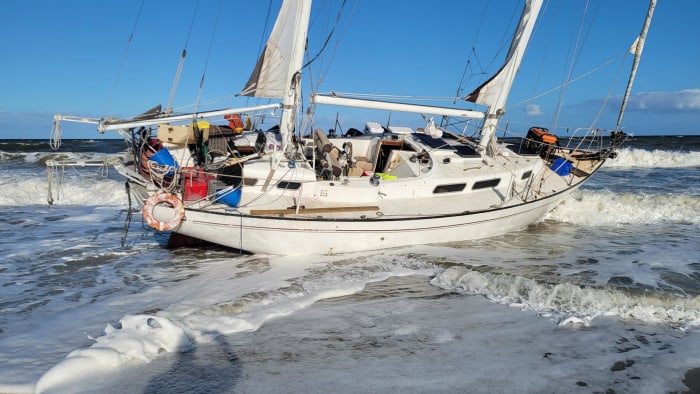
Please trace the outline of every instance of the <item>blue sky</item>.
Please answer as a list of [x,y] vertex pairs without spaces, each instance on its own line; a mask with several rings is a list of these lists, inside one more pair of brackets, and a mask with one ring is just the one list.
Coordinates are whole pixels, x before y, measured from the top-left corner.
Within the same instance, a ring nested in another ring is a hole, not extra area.
[[[0,25],[0,138],[48,138],[54,113],[87,116],[134,116],[157,104],[167,104],[181,52],[186,46],[187,56],[173,106],[187,111],[198,100],[200,81],[204,77],[198,109],[214,109],[259,103],[232,96],[241,90],[256,62],[266,28],[267,0],[203,0],[195,1],[143,0],[97,1],[1,0],[0,7],[5,20]],[[329,91],[447,98],[467,94],[499,67],[523,0],[402,0],[348,0],[338,23],[334,25],[341,1],[317,2],[313,6],[308,52],[316,55],[333,25],[336,31],[322,55],[312,64],[313,80],[305,80],[304,93],[310,92],[312,84],[320,93]],[[574,128],[593,125],[606,129],[614,128],[619,100],[625,85],[632,58],[623,55],[639,32],[649,3],[643,0],[546,0],[542,16],[509,99],[506,116],[509,130],[522,131],[531,125],[555,125]],[[659,0],[623,127],[636,135],[700,134],[700,63],[697,36],[700,2],[693,0]],[[339,114],[342,128],[361,127],[367,119],[387,123],[387,114],[355,110]],[[562,84],[568,74],[573,79],[616,57],[620,59],[566,88],[566,95],[560,101],[560,90],[527,102],[532,97]],[[93,127],[64,123],[63,138],[90,138],[98,136]],[[332,127],[339,108],[327,107],[318,109],[316,123],[322,128]],[[415,115],[392,113],[390,123],[418,127],[425,125]],[[424,101],[436,105],[452,105],[450,99]],[[583,7],[588,10],[583,29],[579,30]],[[272,0],[272,11],[275,15],[281,0]],[[461,102],[460,107],[475,108],[474,104]],[[575,51],[575,42],[584,43]],[[568,61],[574,53],[577,62]]]

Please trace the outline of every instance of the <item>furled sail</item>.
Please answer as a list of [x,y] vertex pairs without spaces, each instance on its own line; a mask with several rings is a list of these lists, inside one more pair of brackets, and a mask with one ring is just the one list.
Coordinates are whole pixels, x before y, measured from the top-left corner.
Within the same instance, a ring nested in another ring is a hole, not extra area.
[[483,84],[467,96],[465,100],[490,107],[489,108],[482,128],[480,145],[485,152],[492,145],[498,120],[505,112],[505,104],[529,41],[542,5],[542,0],[527,0],[521,16],[519,24],[512,41],[504,64],[498,72]]
[[505,102],[520,64],[531,35],[537,17],[542,4],[542,0],[530,0],[526,2],[520,21],[519,25],[515,33],[508,53],[504,64],[500,70],[482,85],[465,97],[465,100],[479,104],[501,108],[505,105]]
[[296,25],[303,9],[299,4],[304,2],[287,0],[282,4],[276,21],[265,47],[248,82],[240,94],[248,96],[280,99],[284,97],[285,89],[290,85],[289,70],[294,58]]
[[630,50],[634,57],[633,63],[628,82],[619,113],[616,125],[616,130],[619,130],[622,122],[623,115],[625,111],[637,70],[646,39],[647,33],[649,28],[656,4],[656,0],[652,0],[649,6],[646,18],[643,25],[641,33],[635,40]]

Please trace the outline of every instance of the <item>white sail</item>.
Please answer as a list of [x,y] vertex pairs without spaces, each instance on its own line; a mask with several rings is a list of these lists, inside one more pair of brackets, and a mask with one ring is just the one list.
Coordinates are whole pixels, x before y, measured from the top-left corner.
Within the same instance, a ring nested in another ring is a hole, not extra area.
[[506,100],[500,96],[507,96],[516,74],[528,43],[539,11],[542,4],[542,0],[529,0],[526,3],[518,28],[515,33],[507,56],[504,64],[500,70],[487,81],[471,93],[464,98],[468,101],[488,106],[495,106],[499,107],[501,102]]
[[[307,21],[310,8],[310,2],[301,0],[287,0],[283,3],[269,38],[252,74],[241,94],[247,96],[282,99],[294,73],[300,70],[301,61],[294,65],[295,53],[298,49],[294,46],[302,45],[301,50],[303,54],[303,43],[295,43],[298,24],[304,16],[305,11]],[[307,22],[302,26],[304,32],[304,42]],[[290,74],[289,69],[295,70]]]
[[542,4],[542,0],[528,0],[522,13],[519,25],[514,35],[505,63],[499,71],[487,81],[467,96],[465,100],[490,107],[482,131],[481,146],[486,148],[495,134],[498,118],[505,113],[505,104],[529,41]]

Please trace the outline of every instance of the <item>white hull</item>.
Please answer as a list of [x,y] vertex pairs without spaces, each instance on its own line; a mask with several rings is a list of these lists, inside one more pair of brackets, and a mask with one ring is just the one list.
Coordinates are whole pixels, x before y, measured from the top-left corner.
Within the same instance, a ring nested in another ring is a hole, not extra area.
[[410,245],[442,243],[486,238],[522,229],[540,220],[574,190],[576,186],[544,199],[509,207],[483,212],[408,219],[329,220],[270,217],[259,217],[235,213],[211,212],[194,209],[186,209],[185,218],[177,229],[179,233],[221,245],[256,253],[295,255],[311,255],[344,253],[391,248]]
[[[377,153],[386,144],[395,149],[384,151],[385,163],[380,166],[387,179],[358,175],[340,175],[328,180],[317,179],[308,163],[298,161],[292,166],[284,160],[273,166],[270,158],[248,160],[242,170],[241,200],[233,206],[212,199],[213,190],[209,190],[205,199],[188,201],[182,192],[174,201],[183,200],[176,211],[169,203],[152,204],[144,210],[149,225],[159,230],[165,230],[152,223],[175,223],[166,230],[213,243],[254,253],[293,255],[320,255],[384,249],[410,245],[442,243],[486,238],[522,229],[540,220],[600,167],[605,159],[576,160],[586,152],[558,150],[558,154],[568,157],[578,170],[562,175],[557,174],[538,155],[518,155],[501,146],[501,156],[485,161],[479,156],[461,154],[443,140],[437,140],[443,145],[428,155],[421,154],[426,136],[408,134],[403,136],[378,138],[345,138],[315,143],[315,149],[332,144],[340,146],[351,140],[356,151],[365,152],[363,145],[372,145]],[[151,201],[160,194],[159,189],[145,179],[138,185],[138,175],[122,166],[121,172],[134,183],[132,189],[139,202]],[[179,183],[187,190],[188,180]]]

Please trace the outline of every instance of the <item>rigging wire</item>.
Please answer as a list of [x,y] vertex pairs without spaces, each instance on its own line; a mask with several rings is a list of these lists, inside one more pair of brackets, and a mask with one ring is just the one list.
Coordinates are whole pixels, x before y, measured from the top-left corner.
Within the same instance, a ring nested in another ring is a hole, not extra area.
[[[585,3],[581,20],[577,34],[575,43],[568,70],[564,79],[566,81],[570,80],[579,55],[582,44],[583,29],[585,25],[586,17],[588,14],[589,1],[586,1]],[[559,100],[555,112],[553,122],[555,129],[563,106],[564,98],[568,84],[565,84],[559,93]]]
[[[127,43],[119,63],[115,77],[110,90],[107,96],[106,106],[107,108],[111,107],[112,98],[114,94],[119,77],[124,66],[128,51],[133,40],[136,28],[140,19],[145,2],[145,0],[142,0],[138,10],[137,15],[128,38]],[[61,120],[54,118],[54,120],[50,134],[49,144],[52,150],[59,150],[62,142],[62,137]],[[105,113],[108,111],[103,111],[101,112]]]
[[[476,33],[471,46],[470,54],[467,59],[462,75],[460,79],[453,104],[456,104],[457,98],[461,97],[463,89],[464,80],[468,70],[471,69],[472,64],[471,61],[472,54],[475,58],[478,63],[478,57],[475,50],[476,44],[477,41],[481,32],[482,27],[485,21],[485,16],[488,9],[488,2],[487,5],[484,9],[478,25],[476,31]],[[470,79],[471,78],[474,74],[470,75]]]
[[[265,20],[260,38],[257,54],[259,59],[262,55],[263,51],[266,46],[266,39],[268,35],[268,29],[270,24],[272,9],[272,0],[269,0]],[[261,102],[259,97],[252,97],[246,95],[245,105],[248,106],[253,98],[257,102]],[[241,92],[234,94],[234,97],[238,97],[243,94]],[[268,99],[268,104],[270,101]]]
[[[592,129],[598,121],[602,114],[609,100],[612,96],[613,90],[616,83],[612,83],[609,90],[608,94],[605,99],[602,103],[598,113],[594,119],[592,120],[590,128]],[[620,62],[620,67],[616,76],[615,81],[618,81],[621,77],[623,72],[623,68],[626,62]],[[619,129],[619,125],[616,128],[617,131]],[[621,54],[625,56],[625,53]]]
[[[476,34],[473,40],[465,66],[456,92],[456,96],[452,104],[456,104],[457,100],[462,100],[462,91],[464,90],[465,78],[469,69],[471,71],[467,79],[470,82],[474,76],[481,76],[479,84],[480,86],[484,81],[483,77],[491,74],[487,70],[491,69],[496,61],[507,46],[512,34],[508,33],[511,30],[510,27],[519,20],[518,15],[517,7],[514,8],[509,21],[503,31],[500,42],[492,58],[484,68],[477,53],[476,47],[476,43],[481,32],[482,28],[486,21],[486,16],[489,8],[488,3],[484,9],[479,22]],[[443,116],[440,124],[447,127],[450,122],[448,117]],[[478,68],[477,72],[473,69],[474,63],[471,59],[474,59]]]
[[124,66],[127,54],[134,37],[135,31],[141,16],[141,14],[146,0],[142,0],[141,4],[139,7],[136,18],[128,38],[127,44],[122,55],[110,92],[108,96],[107,104],[106,106],[107,108],[111,107],[111,103],[114,92],[122,70]]
[[194,107],[193,115],[193,119],[194,119],[200,100],[202,92],[209,61],[211,57],[211,54],[220,16],[223,3],[223,0],[220,0],[219,4],[219,8],[217,11],[215,20],[208,49],[207,54],[205,61],[204,68],[200,81],[198,92]]
[[268,10],[267,8],[265,23],[263,27],[263,32],[260,39],[258,50],[258,56],[262,55],[262,53],[263,47],[265,43],[266,33],[268,30],[268,28],[270,21],[272,6],[272,0],[268,3]]
[[592,74],[607,66],[621,58],[626,55],[626,51],[584,73],[557,86],[547,90],[534,96],[511,105],[511,107],[517,107],[535,100],[555,91],[559,90]]
[[[517,28],[519,21],[519,14],[518,7],[514,7],[509,22],[505,25],[507,28],[503,30],[501,41],[496,52],[494,53],[493,57],[486,66],[486,70],[481,71],[481,76],[488,73],[485,71],[492,68],[496,64],[500,54],[504,52],[509,46],[509,42],[512,40],[513,34],[512,32]],[[515,29],[510,26],[516,25]]]
[[168,114],[172,113],[172,105],[177,88],[179,83],[187,52],[188,43],[192,33],[196,18],[199,7],[199,1],[196,1],[195,8],[185,42],[181,55],[177,70],[175,75],[168,102],[165,109],[165,113]]
[[[316,92],[322,83],[325,77],[325,72],[320,69],[318,82],[314,84],[313,77],[313,73],[310,66],[323,54],[324,54],[331,39],[334,35],[340,23],[340,20],[347,2],[347,0],[343,0],[336,14],[334,23],[322,45],[314,57],[307,61],[302,67],[302,70],[307,67],[308,73],[309,84],[312,93]],[[302,126],[309,124],[312,130],[315,126],[314,119],[315,105],[311,105],[304,113],[302,120]],[[346,31],[357,7],[359,0],[356,0],[349,15],[342,32]],[[326,70],[330,68],[340,43],[340,38],[335,43],[329,62],[326,66]],[[311,58],[308,52],[308,36],[307,39],[307,58]],[[303,133],[304,127],[301,127],[299,133]]]
[[329,42],[333,35],[340,19],[342,12],[347,0],[343,0],[339,10],[336,16],[335,24],[334,25],[325,40],[322,46],[316,55],[312,59],[308,60],[306,64],[302,66],[302,69],[305,68],[315,61],[324,51]]
[[[548,55],[550,52],[552,42],[554,38],[552,34],[544,36],[548,39],[544,42],[543,49],[543,53],[540,57],[541,61],[537,72],[535,76],[532,90],[533,94],[539,89],[541,78],[544,75],[543,70],[546,64],[548,63],[546,59],[550,59]],[[540,12],[539,18],[543,18],[549,12],[551,1],[546,1]],[[537,36],[540,30],[541,24],[539,23],[534,26],[533,36]],[[556,18],[557,20],[560,18]]]
[[[335,33],[336,29],[340,23],[340,19],[346,4],[348,0],[343,0],[341,5],[336,15],[335,21],[331,30],[317,54],[302,67],[302,69],[308,67],[320,57],[325,51],[328,44]],[[322,83],[325,77],[325,71],[319,70],[319,81],[314,85],[314,84],[309,77],[312,92],[316,92]],[[347,29],[358,5],[359,0],[356,0],[354,4],[347,20],[344,26],[342,36]],[[332,64],[337,50],[340,44],[340,39],[335,41],[335,45],[329,61],[324,70],[328,70]],[[306,55],[308,59],[310,56]]]
[[212,50],[222,8],[223,0],[220,1],[210,39],[209,46],[205,60],[204,67],[200,81],[199,87],[192,114],[192,123],[195,141],[195,158],[197,164],[204,164],[206,161],[206,157],[208,154],[208,146],[204,143],[203,136],[203,132],[199,129],[199,125],[196,121],[197,111],[203,90],[206,73]]

